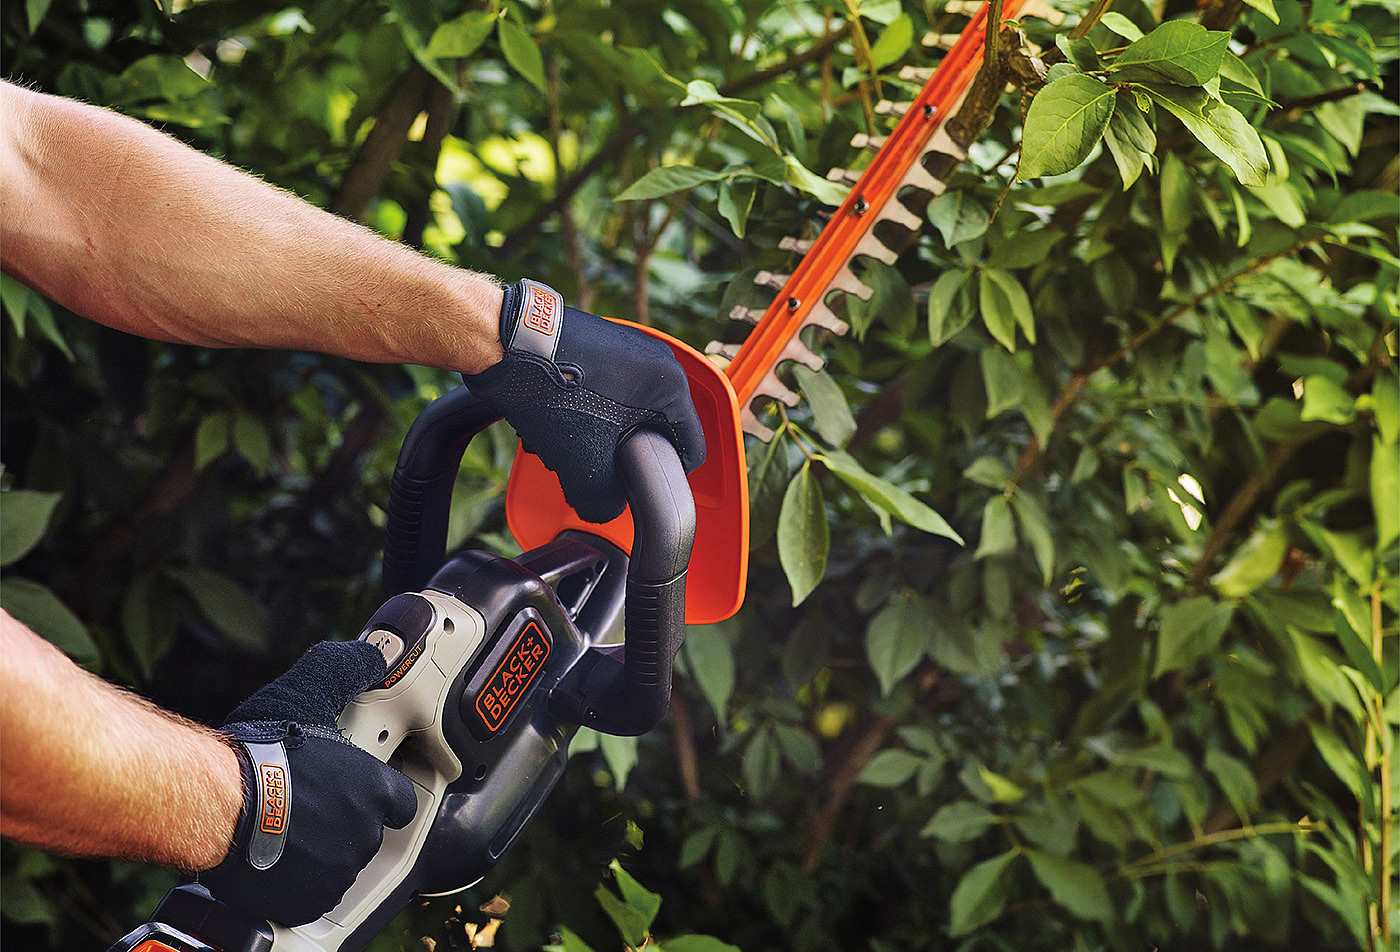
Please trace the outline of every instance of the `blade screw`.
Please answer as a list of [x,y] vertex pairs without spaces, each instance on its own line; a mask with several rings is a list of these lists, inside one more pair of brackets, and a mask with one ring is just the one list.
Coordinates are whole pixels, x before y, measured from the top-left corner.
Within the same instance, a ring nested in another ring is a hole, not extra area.
[[853,206],[853,210],[856,215],[863,215],[869,208],[869,203],[863,198],[857,198]]
[[787,301],[787,309],[790,311],[796,311],[800,305],[800,300],[795,297],[789,297]]
[[936,113],[936,107],[931,104],[925,104],[922,109],[924,118],[926,119],[932,119]]

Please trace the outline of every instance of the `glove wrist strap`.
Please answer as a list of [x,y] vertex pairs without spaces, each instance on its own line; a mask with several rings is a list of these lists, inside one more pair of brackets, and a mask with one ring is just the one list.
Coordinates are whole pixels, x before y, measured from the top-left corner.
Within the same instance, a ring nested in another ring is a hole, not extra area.
[[273,866],[281,856],[285,845],[290,817],[292,779],[284,742],[266,743],[238,741],[247,756],[246,766],[249,770],[247,860],[254,869],[265,870]]
[[507,350],[526,351],[553,361],[558,344],[564,313],[563,297],[547,285],[528,279],[523,280],[506,288],[500,319],[500,333],[502,344]]

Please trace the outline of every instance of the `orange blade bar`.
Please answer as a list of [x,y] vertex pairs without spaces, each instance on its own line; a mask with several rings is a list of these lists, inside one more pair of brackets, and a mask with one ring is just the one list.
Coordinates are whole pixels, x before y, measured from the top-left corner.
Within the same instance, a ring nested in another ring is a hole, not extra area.
[[[800,331],[813,307],[878,218],[878,211],[894,197],[907,170],[920,158],[930,137],[946,122],[948,110],[956,103],[981,67],[989,3],[978,10],[835,214],[768,308],[725,371],[733,385],[740,407],[751,400],[766,372],[776,364],[789,341]],[[1025,0],[1005,0],[1002,17],[1014,18]]]

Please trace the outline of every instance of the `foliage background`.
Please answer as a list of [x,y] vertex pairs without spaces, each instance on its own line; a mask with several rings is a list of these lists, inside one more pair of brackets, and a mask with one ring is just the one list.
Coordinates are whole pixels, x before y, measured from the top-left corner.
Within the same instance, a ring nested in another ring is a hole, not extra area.
[[[1227,31],[1246,71],[1198,79],[1258,129],[1269,173],[1248,185],[1160,105],[1146,155],[1084,130],[1072,171],[1012,184],[1024,115],[1038,82],[1008,92],[988,129],[895,267],[869,266],[873,302],[851,307],[852,337],[821,342],[830,372],[797,380],[811,402],[779,420],[775,444],[750,444],[754,531],[749,601],[733,622],[691,632],[670,720],[639,743],[581,740],[573,767],[526,838],[478,890],[407,912],[376,949],[462,946],[477,904],[504,890],[514,902],[497,939],[506,948],[615,948],[644,934],[710,933],[751,952],[763,949],[1377,948],[1396,933],[1393,755],[1397,719],[1397,514],[1396,3],[1065,3],[1063,25],[1026,24],[1057,69],[1126,83],[1115,58],[1137,31],[1179,18]],[[851,134],[883,131],[872,104],[914,92],[897,68],[936,61],[919,37],[962,28],[940,3],[580,0],[462,4],[433,0],[157,3],[29,0],[0,9],[6,76],[125,111],[316,202],[463,266],[546,280],[583,308],[652,322],[694,344],[739,335],[721,315],[765,299],[748,283],[757,269],[788,270],[780,236],[810,234],[833,195],[824,170],[856,162]],[[454,382],[420,367],[367,367],[310,354],[212,352],[140,341],[77,319],[4,279],[2,601],[84,664],[189,716],[212,722],[319,638],[352,634],[378,603],[379,526],[397,440],[422,404]],[[142,918],[175,875],[128,864],[53,858],[5,843],[0,884],[4,939],[32,949],[99,948]],[[513,441],[496,430],[467,456],[452,539],[510,552],[498,501]],[[617,855],[662,906],[613,872],[622,900],[598,900],[593,889]],[[967,545],[904,524],[932,506]]]

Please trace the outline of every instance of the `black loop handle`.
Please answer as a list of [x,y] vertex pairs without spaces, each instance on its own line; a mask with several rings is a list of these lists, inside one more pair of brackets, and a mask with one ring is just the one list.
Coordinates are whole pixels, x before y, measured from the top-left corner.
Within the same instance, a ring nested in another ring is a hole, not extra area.
[[[673,662],[684,636],[685,578],[695,531],[695,506],[681,461],[669,439],[651,430],[638,430],[624,437],[615,457],[634,520],[634,542],[629,559],[625,608],[625,653],[621,662],[606,649],[593,649],[570,676],[550,707],[559,715],[610,734],[643,734],[657,724],[669,705]],[[391,483],[383,572],[386,597],[423,588],[445,560],[447,521],[461,457],[473,436],[500,417],[463,387],[430,403],[417,418],[405,438]]]

